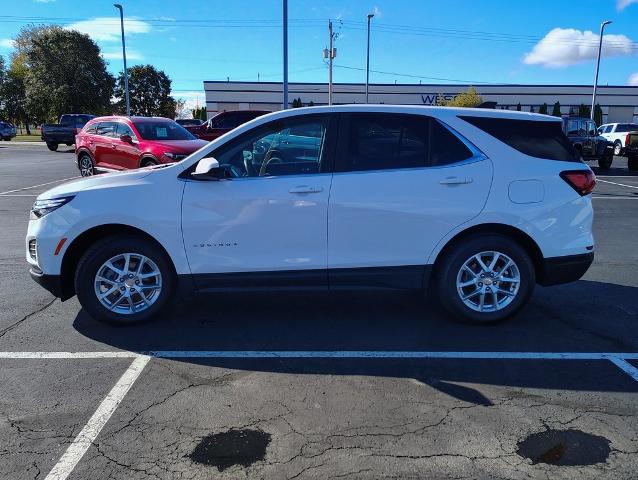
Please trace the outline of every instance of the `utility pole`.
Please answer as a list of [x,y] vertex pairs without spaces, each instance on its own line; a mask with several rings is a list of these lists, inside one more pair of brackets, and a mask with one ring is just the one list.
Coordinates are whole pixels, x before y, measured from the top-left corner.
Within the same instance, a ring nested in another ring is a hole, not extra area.
[[605,26],[612,23],[612,21],[605,21],[601,23],[600,32],[599,44],[596,69],[594,85],[592,98],[592,102],[590,116],[593,121],[594,119],[594,112],[596,101],[597,86],[598,82],[601,53],[602,48],[603,34]]
[[374,16],[374,12],[367,15],[367,47],[366,70],[366,75],[365,98],[365,103],[368,104],[369,88],[369,72],[370,50],[370,26],[371,20]]
[[329,34],[329,48],[324,50],[324,58],[328,58],[329,62],[329,73],[328,96],[328,105],[332,105],[332,89],[333,67],[333,60],[336,56],[336,50],[333,46],[335,36],[333,32],[332,20],[329,20],[329,26],[328,24]]
[[283,0],[283,108],[284,110],[288,108],[288,32],[288,13],[287,0]]
[[123,55],[123,67],[124,79],[125,95],[126,113],[127,117],[130,117],[130,105],[129,94],[128,77],[126,57],[125,37],[124,28],[123,12],[123,8],[121,4],[113,4],[118,9],[120,13],[121,25],[121,32]]

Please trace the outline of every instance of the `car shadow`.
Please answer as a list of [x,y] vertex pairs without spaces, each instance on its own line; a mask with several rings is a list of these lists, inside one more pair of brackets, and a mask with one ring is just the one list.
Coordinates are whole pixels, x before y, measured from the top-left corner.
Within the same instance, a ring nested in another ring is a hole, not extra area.
[[[87,337],[118,348],[135,352],[166,351],[417,351],[455,352],[472,351],[505,352],[632,352],[638,351],[638,331],[634,328],[638,317],[638,288],[592,281],[579,282],[550,288],[538,288],[530,305],[509,321],[494,325],[469,325],[455,322],[435,304],[415,295],[397,294],[311,294],[305,293],[275,294],[231,294],[202,297],[186,304],[180,303],[151,323],[124,327],[108,326],[95,321],[82,309],[74,320],[74,329]],[[477,390],[454,382],[590,391],[638,391],[638,384],[607,361],[568,361],[554,362],[543,360],[496,360],[316,358],[181,358],[175,360],[220,367],[270,372],[336,375],[358,375],[408,377],[432,386],[454,397],[477,404],[490,404]]]

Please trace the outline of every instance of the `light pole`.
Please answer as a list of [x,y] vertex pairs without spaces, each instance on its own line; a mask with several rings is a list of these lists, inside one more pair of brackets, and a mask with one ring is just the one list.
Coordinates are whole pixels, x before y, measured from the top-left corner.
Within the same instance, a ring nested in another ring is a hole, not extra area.
[[287,0],[283,0],[283,110],[288,109],[288,37],[287,33],[288,27],[288,15]]
[[366,72],[366,77],[365,96],[365,100],[366,104],[368,103],[369,89],[369,71],[370,49],[370,28],[371,20],[375,15],[371,13],[367,15],[367,49]]
[[122,49],[123,49],[124,83],[125,93],[126,115],[130,117],[130,104],[129,97],[128,76],[126,58],[125,36],[124,31],[123,8],[121,4],[113,4],[118,9],[120,13],[121,25]]
[[603,38],[603,34],[605,26],[612,23],[612,21],[605,21],[601,23],[599,43],[597,61],[596,69],[594,86],[593,90],[592,101],[590,116],[593,121],[594,119],[594,111],[596,100],[596,96],[598,80],[601,55],[602,46]]

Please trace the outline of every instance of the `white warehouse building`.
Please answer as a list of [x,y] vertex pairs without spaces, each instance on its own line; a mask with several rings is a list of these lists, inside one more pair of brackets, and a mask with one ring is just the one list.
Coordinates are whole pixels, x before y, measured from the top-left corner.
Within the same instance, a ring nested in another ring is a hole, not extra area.
[[[519,103],[522,110],[538,112],[542,104],[547,103],[549,114],[556,101],[560,102],[562,114],[576,114],[580,104],[591,106],[592,85],[536,85],[486,84],[474,86],[485,101],[497,102],[497,108],[516,109]],[[209,118],[222,111],[251,109],[275,111],[282,109],[282,82],[204,81],[207,114]],[[370,84],[369,89],[369,103],[416,105],[434,105],[439,97],[449,99],[468,89],[471,85],[429,84]],[[603,123],[622,122],[638,122],[638,86],[598,86],[597,103],[602,107]],[[289,83],[289,103],[300,97],[302,104],[327,105],[328,87],[326,83]],[[333,104],[365,103],[365,84],[335,83],[333,87]]]

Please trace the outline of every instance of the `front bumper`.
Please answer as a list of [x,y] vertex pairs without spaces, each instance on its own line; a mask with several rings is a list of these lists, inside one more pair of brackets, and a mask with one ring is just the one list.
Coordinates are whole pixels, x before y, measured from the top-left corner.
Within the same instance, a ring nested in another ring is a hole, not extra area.
[[56,297],[60,298],[65,300],[63,290],[61,276],[59,275],[49,275],[42,273],[38,272],[32,267],[29,272],[33,280],[52,294]]
[[594,251],[588,253],[557,257],[545,258],[541,267],[540,275],[537,279],[538,283],[543,286],[548,286],[571,282],[578,280],[584,275],[591,265],[594,259]]

